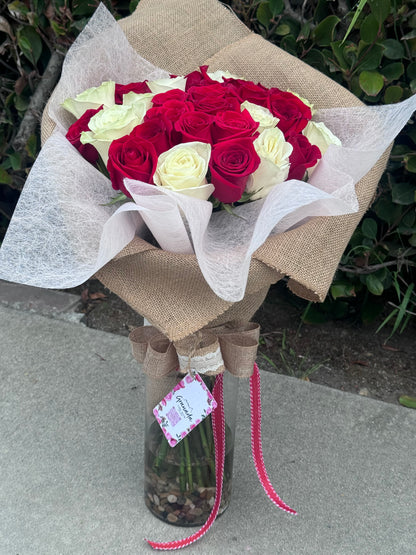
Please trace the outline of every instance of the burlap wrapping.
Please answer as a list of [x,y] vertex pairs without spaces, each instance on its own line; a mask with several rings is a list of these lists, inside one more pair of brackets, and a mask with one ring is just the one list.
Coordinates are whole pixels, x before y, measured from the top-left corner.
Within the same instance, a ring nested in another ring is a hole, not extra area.
[[[386,152],[376,165],[355,187],[361,208],[356,214],[338,217],[318,217],[295,229],[269,238],[255,253],[252,259],[246,293],[243,300],[234,304],[218,298],[206,284],[194,255],[180,255],[160,250],[137,237],[112,261],[98,272],[97,277],[173,341],[181,339],[206,326],[218,325],[234,319],[249,320],[263,301],[271,284],[285,276],[289,277],[288,285],[293,292],[308,300],[321,301],[325,298],[340,258],[355,228],[371,202],[389,156]],[[293,90],[314,103],[317,108],[357,106],[361,102],[351,93],[324,75],[248,30],[229,9],[214,0],[141,0],[134,14],[119,22],[131,44],[140,55],[154,64],[172,73],[185,74],[206,63],[212,70],[223,69],[265,85]],[[53,132],[54,124],[45,110],[42,122],[42,142]]]

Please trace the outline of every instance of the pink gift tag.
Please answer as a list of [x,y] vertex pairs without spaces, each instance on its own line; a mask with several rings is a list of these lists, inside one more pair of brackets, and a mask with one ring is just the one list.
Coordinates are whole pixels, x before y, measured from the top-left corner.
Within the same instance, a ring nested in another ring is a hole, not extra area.
[[193,376],[187,374],[174,388],[171,392],[167,394],[153,410],[153,412],[170,446],[173,447],[176,445],[205,418],[216,408],[217,404],[214,398],[198,373]]

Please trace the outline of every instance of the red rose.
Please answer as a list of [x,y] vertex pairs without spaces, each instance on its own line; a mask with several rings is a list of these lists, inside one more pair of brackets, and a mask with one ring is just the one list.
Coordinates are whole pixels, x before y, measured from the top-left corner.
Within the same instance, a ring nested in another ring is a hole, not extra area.
[[88,109],[75,123],[70,126],[66,134],[66,137],[69,141],[80,153],[86,160],[92,164],[96,163],[99,157],[98,152],[94,146],[90,144],[82,144],[80,141],[81,132],[90,130],[88,125],[91,118],[102,109],[102,105],[99,109]]
[[248,178],[258,167],[260,163],[260,158],[253,147],[253,138],[243,137],[245,138],[232,139],[219,142],[213,147],[209,166],[211,171],[211,181],[215,188],[213,196],[221,202],[227,203],[231,203],[239,201],[245,189]]
[[212,127],[212,134],[214,143],[228,139],[242,137],[250,137],[254,134],[260,124],[254,121],[247,109],[241,112],[231,111],[225,111],[218,113],[215,117]]
[[225,88],[220,83],[216,83],[211,85],[195,86],[189,89],[188,94],[188,100],[194,103],[195,110],[196,110],[215,115],[218,112],[226,110],[240,111],[240,103],[235,94]]
[[187,142],[198,141],[212,144],[211,127],[214,117],[203,112],[194,111],[192,112],[186,112],[182,114],[174,125],[175,130],[182,135],[178,142]]
[[149,109],[147,111],[144,118],[144,122],[154,118],[159,118],[161,117],[172,122],[172,124],[179,119],[180,115],[185,112],[193,111],[195,106],[190,102],[175,100],[169,100],[160,106],[156,106]]
[[289,92],[284,92],[277,89],[271,89],[268,101],[268,107],[272,114],[280,120],[277,125],[285,135],[300,133],[305,127],[312,116],[310,108],[295,95]]
[[179,143],[181,138],[180,134],[176,132],[173,126],[183,113],[194,111],[194,105],[190,102],[175,100],[169,100],[162,105],[151,108],[146,112],[144,119],[145,122],[155,118],[164,120],[170,130],[170,135],[169,139],[171,146],[173,146]]
[[156,169],[158,157],[154,145],[149,141],[127,135],[112,142],[109,149],[109,156],[107,165],[113,189],[122,191],[127,196],[131,197],[123,183],[124,178],[136,179],[148,183],[152,183],[153,176]]
[[289,158],[290,167],[288,179],[295,179],[302,180],[307,169],[314,166],[321,157],[321,150],[315,145],[311,145],[307,137],[301,134],[289,136],[287,140],[293,147],[293,151]]
[[157,155],[170,149],[171,148],[170,135],[172,128],[170,122],[166,121],[162,118],[153,118],[135,127],[129,136],[139,139],[143,139],[150,142],[154,145]]
[[269,89],[260,84],[255,84],[254,82],[230,78],[232,79],[225,79],[224,82],[225,87],[232,91],[239,99],[241,103],[247,101],[254,103],[261,106],[266,107],[269,94]]
[[200,67],[200,71],[196,70],[186,75],[185,74],[186,81],[186,85],[185,90],[188,91],[191,87],[212,84],[217,83],[209,77],[207,73],[208,67],[207,65]]
[[152,102],[153,106],[160,106],[168,101],[172,100],[176,100],[184,102],[186,100],[186,96],[185,92],[180,89],[172,89],[162,93],[157,94],[152,98]]
[[138,82],[134,83],[130,83],[126,85],[115,84],[115,104],[123,104],[123,95],[130,92],[134,92],[138,94],[147,93],[151,92],[146,82]]

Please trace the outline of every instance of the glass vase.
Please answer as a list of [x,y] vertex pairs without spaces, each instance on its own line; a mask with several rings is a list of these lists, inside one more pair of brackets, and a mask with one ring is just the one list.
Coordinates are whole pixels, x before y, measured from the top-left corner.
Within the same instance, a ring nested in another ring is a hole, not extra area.
[[[153,414],[153,409],[183,376],[176,374],[162,379],[154,379],[146,374],[145,463],[145,502],[147,507],[157,518],[177,526],[201,526],[207,519],[213,507],[216,489],[215,472],[215,454],[211,416],[206,418],[181,441],[174,447],[170,447],[162,431]],[[239,380],[228,372],[224,373],[224,400],[226,445],[222,495],[219,514],[223,513],[230,503],[232,482],[232,475],[238,387]],[[212,391],[216,376],[202,376],[206,385]]]

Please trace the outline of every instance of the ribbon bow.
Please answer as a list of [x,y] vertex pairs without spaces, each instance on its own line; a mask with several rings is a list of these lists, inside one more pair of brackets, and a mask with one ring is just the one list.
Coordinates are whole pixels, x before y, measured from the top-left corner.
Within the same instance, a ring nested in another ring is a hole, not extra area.
[[133,355],[139,363],[143,364],[143,372],[154,378],[161,378],[175,372],[179,367],[181,374],[189,371],[207,375],[216,375],[227,370],[237,377],[246,378],[251,376],[256,358],[260,329],[258,323],[235,321],[217,327],[205,328],[178,342],[173,343],[153,326],[145,326],[134,330],[129,336],[132,344]]
[[182,373],[197,371],[209,375],[216,375],[213,394],[218,406],[211,414],[215,448],[216,495],[212,510],[206,522],[197,532],[186,538],[170,542],[157,542],[146,540],[152,548],[159,550],[176,550],[187,546],[198,540],[210,529],[218,514],[222,492],[225,455],[225,424],[223,394],[223,372],[227,369],[236,377],[250,377],[251,424],[251,434],[252,454],[258,477],[267,495],[273,503],[281,509],[291,514],[297,513],[283,502],[275,491],[268,477],[263,458],[261,438],[261,412],[260,373],[255,361],[259,336],[259,325],[254,323],[231,322],[224,325],[212,328],[205,328],[178,343],[173,343],[153,326],[145,326],[134,330],[130,335],[134,357],[142,364],[144,372],[155,379],[169,377],[177,373],[178,368]]

